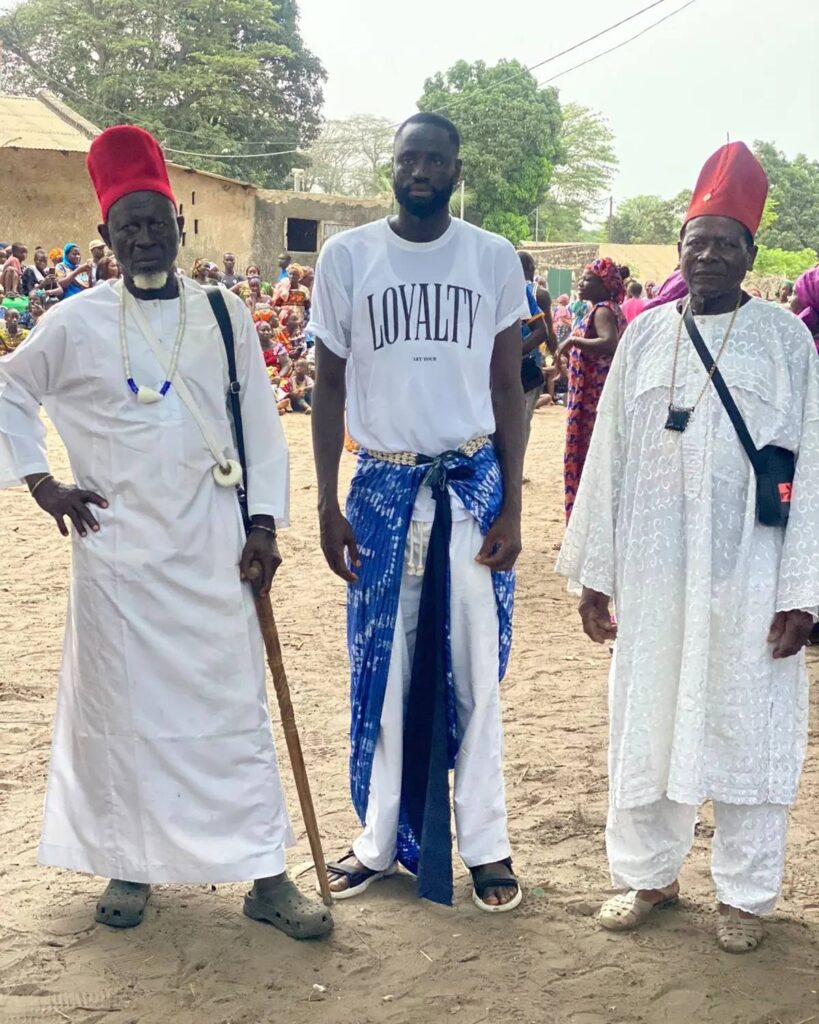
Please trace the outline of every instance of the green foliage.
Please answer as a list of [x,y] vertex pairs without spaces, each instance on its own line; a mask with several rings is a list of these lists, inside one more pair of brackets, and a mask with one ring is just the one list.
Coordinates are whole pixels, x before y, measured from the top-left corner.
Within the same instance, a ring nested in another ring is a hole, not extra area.
[[758,238],[761,243],[767,246],[793,251],[808,249],[819,250],[819,161],[809,159],[803,154],[799,154],[791,161],[771,143],[757,141],[754,145],[755,151],[767,173],[771,184],[771,195],[776,216],[773,222],[762,225]]
[[540,236],[543,241],[574,241],[580,238],[584,223],[592,220],[600,213],[603,200],[608,195],[618,162],[614,149],[614,135],[605,118],[597,112],[578,104],[568,103],[562,109],[563,118],[559,139],[560,157],[554,169],[549,192],[540,210]]
[[318,137],[307,153],[310,165],[308,172],[308,185],[317,187],[323,192],[358,197],[378,195],[390,191],[391,157],[395,130],[388,119],[370,115],[359,115],[348,118],[325,122]]
[[638,195],[625,200],[619,205],[612,220],[610,242],[622,244],[674,244],[678,239],[682,215],[678,212],[683,194],[671,200],[665,200],[658,196],[650,195]]
[[505,237],[515,245],[520,244],[529,235],[529,219],[522,215],[504,212],[490,212],[483,219],[483,227],[488,231],[494,232]]
[[816,265],[818,257],[816,251],[810,248],[805,248],[799,251],[789,251],[779,248],[769,248],[760,244],[754,269],[754,273],[765,276],[772,276],[794,281],[800,274]]
[[[324,69],[300,38],[296,0],[154,0],[148,5],[128,0],[62,0],[57,4],[25,0],[0,18],[0,40],[7,52],[7,87],[26,93],[43,86],[100,127],[134,120],[155,133],[167,148],[212,153],[295,149],[309,143],[318,133]],[[273,186],[284,182],[295,161],[291,155],[260,160],[205,159],[169,152],[168,157],[179,162]]]
[[556,90],[539,88],[535,78],[519,62],[505,60],[490,68],[482,61],[471,64],[461,60],[445,73],[439,73],[425,82],[423,95],[418,105],[421,110],[439,111],[452,119],[461,132],[464,175],[473,200],[467,208],[467,218],[491,230],[498,230],[516,244],[529,233],[527,217],[542,201],[549,186],[554,165],[560,156],[559,136],[561,116]]

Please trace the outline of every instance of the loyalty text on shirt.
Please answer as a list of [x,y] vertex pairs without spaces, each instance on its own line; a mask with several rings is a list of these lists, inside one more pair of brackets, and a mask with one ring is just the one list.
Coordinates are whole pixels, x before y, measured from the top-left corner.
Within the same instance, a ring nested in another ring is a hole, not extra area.
[[468,288],[449,284],[433,283],[415,283],[386,287],[379,300],[374,293],[367,296],[374,351],[399,341],[438,341],[465,344],[468,349],[472,348],[473,334],[482,295]]

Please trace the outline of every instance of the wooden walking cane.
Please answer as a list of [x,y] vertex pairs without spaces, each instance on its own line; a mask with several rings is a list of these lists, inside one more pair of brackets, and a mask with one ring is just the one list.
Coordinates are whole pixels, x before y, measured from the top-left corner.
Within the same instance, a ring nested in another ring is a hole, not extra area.
[[[257,613],[280,711],[280,715],[304,822],[323,900],[326,906],[331,906],[333,901],[314,807],[284,664],[277,628],[269,595],[262,597],[254,589]],[[248,571],[248,578],[255,582],[261,574],[255,562]]]

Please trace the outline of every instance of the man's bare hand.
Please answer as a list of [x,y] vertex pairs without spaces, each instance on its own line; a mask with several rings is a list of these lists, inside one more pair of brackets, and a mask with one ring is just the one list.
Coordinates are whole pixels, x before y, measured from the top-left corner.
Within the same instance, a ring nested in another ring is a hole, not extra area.
[[321,545],[328,566],[339,577],[349,583],[358,583],[358,576],[348,568],[345,553],[349,558],[350,563],[353,568],[361,567],[361,561],[353,529],[338,507],[326,510],[320,510],[319,514]]
[[65,521],[68,517],[80,537],[86,537],[89,529],[93,532],[99,532],[100,526],[88,506],[95,505],[104,509],[108,507],[107,500],[94,492],[82,489],[72,485],[65,485],[51,477],[36,485],[36,489],[33,498],[42,509],[53,517],[61,534],[65,536],[69,536],[69,529]]
[[510,512],[502,511],[490,528],[485,537],[481,548],[476,557],[476,562],[487,567],[496,572],[512,570],[522,549],[521,536],[520,515]]
[[244,547],[240,563],[240,573],[241,579],[252,583],[255,592],[264,598],[269,595],[273,579],[282,562],[276,538],[270,531],[258,529],[251,529]]
[[813,616],[806,612],[794,610],[775,614],[768,637],[768,643],[773,645],[772,657],[777,660],[788,658],[797,654],[807,644],[814,625]]
[[584,587],[578,609],[581,617],[584,631],[593,642],[600,644],[611,643],[617,638],[617,625],[611,621],[610,606],[610,596]]

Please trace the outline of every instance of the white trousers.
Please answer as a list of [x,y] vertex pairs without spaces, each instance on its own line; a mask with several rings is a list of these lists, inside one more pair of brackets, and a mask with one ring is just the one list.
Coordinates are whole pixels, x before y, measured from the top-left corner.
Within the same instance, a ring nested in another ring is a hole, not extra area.
[[[477,523],[472,517],[453,522],[450,550],[451,599],[451,643],[460,747],[454,774],[454,807],[459,854],[468,868],[496,862],[510,857],[503,772],[503,742],[498,679],[499,650],[497,609],[490,570],[474,562],[483,540]],[[409,688],[423,578],[404,570],[379,736],[375,750],[365,827],[353,847],[357,859],[372,871],[385,871],[395,861],[403,760],[403,722]]]
[[[715,832],[712,848],[712,874],[719,902],[752,914],[766,914],[774,909],[782,883],[787,835],[788,806],[775,804],[741,805],[714,802]],[[664,797],[655,803],[637,808],[617,809],[610,805],[606,833],[607,849],[613,884],[630,889],[657,889],[670,885],[678,876],[684,860],[693,843],[698,807],[674,802]]]

